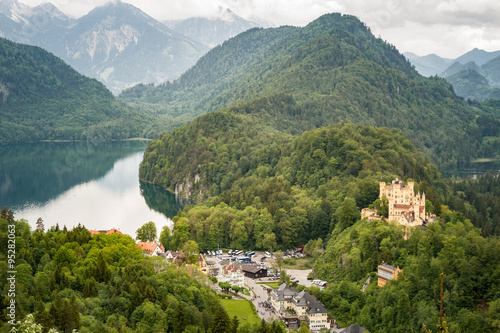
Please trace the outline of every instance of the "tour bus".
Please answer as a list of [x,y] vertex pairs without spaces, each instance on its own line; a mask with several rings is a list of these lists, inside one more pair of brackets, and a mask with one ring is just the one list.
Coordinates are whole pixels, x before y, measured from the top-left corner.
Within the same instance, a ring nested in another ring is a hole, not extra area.
[[239,255],[243,254],[243,251],[239,250],[233,253],[233,254],[237,256],[241,256]]

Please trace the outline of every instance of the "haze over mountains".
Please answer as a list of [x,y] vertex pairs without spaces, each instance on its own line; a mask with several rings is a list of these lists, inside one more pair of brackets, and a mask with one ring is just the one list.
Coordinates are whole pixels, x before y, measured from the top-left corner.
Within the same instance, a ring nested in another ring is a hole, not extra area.
[[425,76],[437,75],[443,77],[452,84],[457,94],[467,99],[482,101],[490,99],[500,99],[500,51],[488,52],[476,48],[455,59],[442,58],[434,54],[430,54],[425,56],[419,56],[409,52],[403,53],[416,68],[419,73]]
[[[188,23],[180,22],[173,24],[179,32],[174,31],[133,6],[119,1],[95,8],[86,15],[76,20],[68,17],[54,6],[48,3],[32,8],[14,0],[7,0],[0,3],[0,35],[15,42],[39,46],[55,54],[83,74],[101,81],[114,93],[118,93],[125,88],[140,83],[160,83],[176,78],[193,65],[205,53],[213,46],[234,35],[256,25],[228,11],[222,11],[222,19],[187,19]],[[198,41],[188,36],[199,36]]]
[[183,20],[168,20],[163,22],[166,26],[179,33],[212,48],[222,43],[232,37],[249,29],[259,26],[259,24],[246,20],[232,12],[230,9],[226,9],[220,8],[220,16],[213,18],[194,17]]

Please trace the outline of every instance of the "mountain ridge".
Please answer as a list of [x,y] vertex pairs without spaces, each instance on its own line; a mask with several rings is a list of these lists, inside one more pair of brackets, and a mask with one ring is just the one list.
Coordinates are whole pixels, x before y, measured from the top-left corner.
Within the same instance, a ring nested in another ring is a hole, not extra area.
[[[172,83],[156,87],[148,86],[137,87],[123,93],[120,98],[138,108],[150,108],[163,115],[164,123],[171,127],[163,127],[164,131],[172,131],[174,123],[181,124],[205,113],[226,108],[234,108],[240,110],[261,108],[269,113],[261,119],[266,123],[270,120],[284,132],[295,135],[303,131],[344,121],[374,126],[399,128],[420,149],[431,156],[434,162],[448,164],[457,163],[459,155],[481,154],[480,142],[467,142],[463,134],[477,129],[476,115],[462,98],[455,95],[451,85],[441,78],[423,78],[393,46],[373,36],[369,28],[355,17],[336,13],[324,15],[303,28],[292,27],[252,30],[237,36],[201,58],[198,63],[180,78]],[[265,34],[280,34],[273,45],[269,47],[244,70],[232,67],[230,60],[215,54],[249,54],[238,49],[245,41],[253,38],[255,47],[260,47],[258,42]],[[272,99],[282,95],[290,96],[285,104],[289,117],[280,122],[272,109],[281,110],[281,98]],[[199,85],[210,77],[214,84]],[[175,105],[175,109],[165,109],[163,105]],[[227,84],[217,85],[225,80]]]
[[142,132],[147,122],[152,121],[149,115],[142,115],[117,101],[110,91],[102,84],[94,79],[90,79],[78,73],[59,58],[37,46],[33,46],[18,44],[2,38],[0,44],[0,143],[8,143],[47,140],[98,140],[121,139],[142,136]]
[[223,43],[226,40],[252,28],[259,27],[259,24],[246,20],[233,12],[228,8],[224,9],[220,6],[219,13],[213,17],[193,17],[182,20],[168,20],[161,22],[171,29],[212,48]]
[[195,63],[197,59],[210,48],[171,30],[139,9],[131,5],[117,1],[95,8],[85,15],[77,19],[69,18],[52,5],[45,4],[32,8],[21,4],[16,0],[11,0],[2,7],[2,12],[16,12],[21,19],[18,23],[4,14],[4,19],[0,20],[0,30],[5,37],[17,42],[39,46],[44,48],[60,57],[84,75],[98,79],[109,87],[114,93],[118,93],[125,88],[138,83],[159,83],[176,78]]

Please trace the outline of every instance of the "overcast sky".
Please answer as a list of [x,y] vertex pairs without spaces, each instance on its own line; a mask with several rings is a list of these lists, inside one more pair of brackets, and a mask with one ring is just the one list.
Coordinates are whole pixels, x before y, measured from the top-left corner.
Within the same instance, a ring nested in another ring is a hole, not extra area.
[[[246,19],[278,25],[294,25],[303,26],[325,13],[336,12],[352,14],[358,17],[369,26],[374,34],[394,45],[402,52],[410,51],[419,55],[435,53],[443,57],[455,58],[475,47],[489,51],[500,50],[500,1],[495,0],[328,0],[123,0],[137,7],[158,20],[173,19],[182,19],[195,16],[215,16],[220,7],[229,9]],[[83,16],[93,8],[110,1],[104,0],[48,0],[53,4],[66,14],[75,17]],[[34,6],[47,1],[47,0],[18,0],[30,6]]]

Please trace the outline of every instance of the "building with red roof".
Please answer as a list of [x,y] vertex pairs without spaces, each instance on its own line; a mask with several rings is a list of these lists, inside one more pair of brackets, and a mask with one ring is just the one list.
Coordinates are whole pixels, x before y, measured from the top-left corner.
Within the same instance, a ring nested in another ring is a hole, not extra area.
[[140,241],[136,244],[138,244],[146,255],[151,256],[158,255],[162,253],[163,253],[163,247],[162,245],[158,245],[157,243],[153,241],[147,242],[142,242]]

